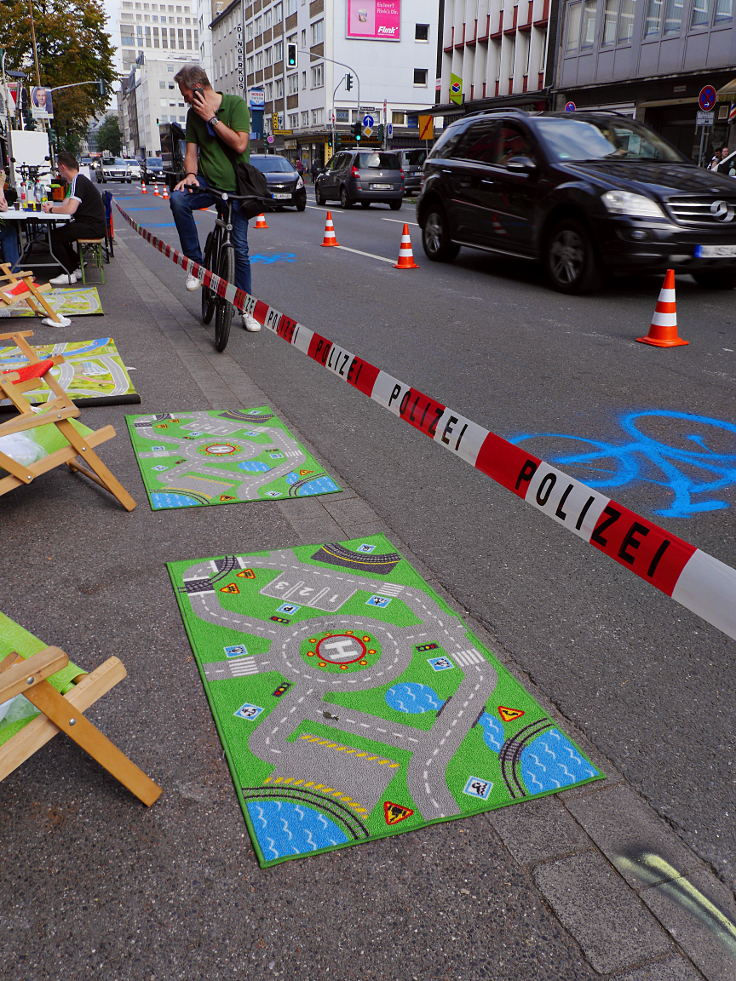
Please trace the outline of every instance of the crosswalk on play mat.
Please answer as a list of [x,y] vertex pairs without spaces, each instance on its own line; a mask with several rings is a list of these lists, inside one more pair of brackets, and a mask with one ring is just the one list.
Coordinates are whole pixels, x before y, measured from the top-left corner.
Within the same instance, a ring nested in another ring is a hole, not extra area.
[[547,714],[382,535],[348,541],[168,563],[171,579],[259,862],[263,867],[292,858],[352,845],[527,800],[603,777]]
[[[57,313],[67,317],[89,316],[93,315],[102,316],[104,312],[98,290],[93,286],[53,288],[45,296],[49,304]],[[33,312],[27,305],[13,307],[9,309],[0,309],[0,318],[35,317]]]
[[130,415],[126,419],[134,451],[153,510],[260,500],[277,500],[337,492],[341,489],[316,460],[295,438],[268,406],[244,409],[192,411],[151,415]]

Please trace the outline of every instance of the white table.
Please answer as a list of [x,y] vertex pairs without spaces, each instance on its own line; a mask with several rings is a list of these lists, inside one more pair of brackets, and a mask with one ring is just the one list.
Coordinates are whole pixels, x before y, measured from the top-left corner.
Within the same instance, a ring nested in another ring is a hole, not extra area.
[[32,265],[36,267],[65,268],[56,257],[53,251],[51,241],[51,230],[53,225],[69,221],[73,216],[66,214],[49,214],[39,211],[24,211],[11,208],[6,211],[0,212],[0,220],[5,221],[17,222],[23,228],[25,235],[25,244],[21,252],[19,263],[21,265],[27,262],[35,238],[30,233],[34,225],[43,227],[46,237],[46,245],[54,262],[32,262],[28,261],[28,265]]

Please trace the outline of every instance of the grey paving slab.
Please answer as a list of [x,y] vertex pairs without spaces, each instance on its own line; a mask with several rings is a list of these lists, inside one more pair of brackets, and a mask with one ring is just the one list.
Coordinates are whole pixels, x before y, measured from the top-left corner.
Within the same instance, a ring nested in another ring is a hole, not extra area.
[[[682,845],[672,831],[638,795],[625,785],[619,785],[593,792],[583,797],[565,798],[566,807],[633,888],[639,890],[661,881],[701,867],[698,859],[689,849]],[[652,864],[645,861],[649,854],[666,860],[666,864]]]
[[687,961],[680,957],[676,957],[648,965],[622,975],[615,975],[609,981],[703,981],[703,975]]
[[592,848],[590,838],[568,812],[561,800],[555,797],[546,797],[526,804],[523,808],[506,808],[487,813],[487,819],[515,859],[523,865],[530,866],[546,860]]
[[577,941],[594,969],[600,973],[618,971],[639,964],[642,960],[673,952],[673,943],[635,893],[629,888],[600,854],[589,852],[540,865],[534,870],[534,878],[545,897],[563,924]]
[[641,892],[641,898],[709,981],[732,981],[736,974],[736,904],[732,893],[725,887],[716,882],[713,876],[701,871],[653,886]]

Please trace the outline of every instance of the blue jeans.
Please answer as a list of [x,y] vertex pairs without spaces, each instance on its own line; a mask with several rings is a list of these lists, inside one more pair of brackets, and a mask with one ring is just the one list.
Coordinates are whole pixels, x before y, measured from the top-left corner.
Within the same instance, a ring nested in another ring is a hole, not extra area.
[[[202,265],[203,259],[196,225],[192,211],[212,205],[215,200],[211,194],[203,190],[199,191],[173,191],[170,197],[170,205],[184,255]],[[247,234],[249,220],[241,214],[239,201],[232,201],[232,236],[235,258],[235,286],[248,293],[252,293],[251,282],[251,272]],[[207,188],[206,181],[198,175],[200,187]]]
[[[2,261],[9,263],[14,267],[17,268],[20,256],[18,233],[17,228],[11,224],[7,223],[4,225],[0,225],[0,253],[2,253]],[[0,219],[3,217],[0,213]]]

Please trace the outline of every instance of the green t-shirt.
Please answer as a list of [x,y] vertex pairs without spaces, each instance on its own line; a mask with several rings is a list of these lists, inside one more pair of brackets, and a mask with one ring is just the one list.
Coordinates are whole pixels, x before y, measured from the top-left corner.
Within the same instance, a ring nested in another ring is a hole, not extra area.
[[[187,115],[185,138],[187,143],[196,143],[199,148],[199,170],[209,184],[226,191],[236,191],[234,167],[234,161],[248,162],[250,153],[249,145],[241,155],[236,155],[215,135],[210,135],[205,121],[190,108]],[[235,131],[250,133],[250,115],[246,102],[237,95],[223,94],[221,105],[216,114],[222,123]]]

